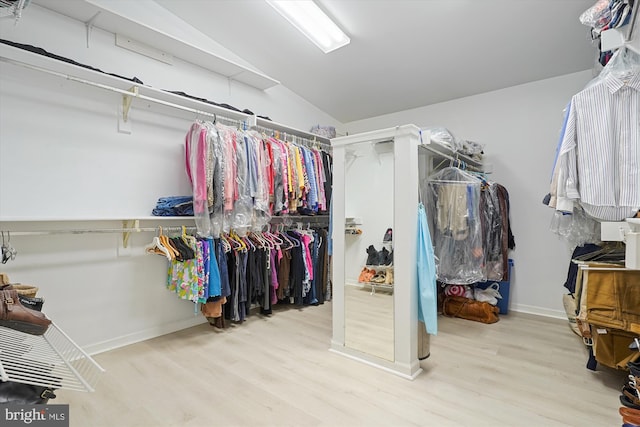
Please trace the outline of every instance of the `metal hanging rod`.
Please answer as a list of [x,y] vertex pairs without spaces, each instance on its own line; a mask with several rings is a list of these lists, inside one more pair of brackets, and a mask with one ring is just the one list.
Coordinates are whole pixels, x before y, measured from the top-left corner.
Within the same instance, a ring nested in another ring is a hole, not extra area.
[[[134,227],[110,228],[69,229],[51,230],[15,231],[5,230],[0,230],[3,233],[7,233],[7,237],[20,236],[64,235],[67,234],[115,234],[126,233],[149,232],[165,232],[169,233],[182,232],[183,226]],[[313,216],[301,215],[285,215],[271,217],[270,224],[282,224],[288,222],[294,223],[299,222],[328,223],[329,219],[329,215],[317,215]],[[196,226],[185,226],[186,232],[193,232],[197,231]]]
[[285,131],[281,131],[260,125],[257,125],[252,128],[260,132],[269,133],[274,136],[279,136],[281,140],[286,140],[287,136],[293,138],[292,142],[310,146],[314,145],[323,148],[327,149],[331,148],[331,145],[322,141],[316,139],[312,139],[308,137],[304,137],[291,133]]
[[232,118],[218,116],[216,119],[215,123],[219,123],[224,124],[236,126],[242,126],[246,125],[246,121],[241,120],[237,119],[230,119]]
[[[158,226],[156,227],[128,227],[104,229],[72,229],[50,230],[18,231],[13,231],[3,230],[2,233],[7,233],[10,237],[17,236],[29,236],[52,235],[75,234],[116,234],[123,233],[146,232],[155,232],[164,231],[172,233],[173,232],[180,232],[184,229],[180,226],[174,226],[168,227]],[[186,230],[190,232],[196,231],[196,227],[187,225]]]
[[306,215],[285,215],[281,216],[273,216],[269,222],[271,224],[285,224],[289,223],[293,224],[299,222],[306,223],[329,223],[330,215],[316,215],[312,216]]

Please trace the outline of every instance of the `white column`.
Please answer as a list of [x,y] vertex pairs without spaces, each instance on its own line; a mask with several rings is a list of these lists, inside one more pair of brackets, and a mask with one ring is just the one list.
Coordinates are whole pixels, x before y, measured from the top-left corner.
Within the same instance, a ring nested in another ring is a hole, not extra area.
[[394,326],[395,348],[395,363],[399,370],[412,377],[418,374],[420,370],[419,362],[417,356],[417,295],[417,217],[419,177],[418,172],[418,159],[419,129],[411,124],[397,128],[398,134],[395,138],[394,149],[394,227],[393,231],[394,243]]
[[332,219],[333,223],[332,228],[333,247],[332,266],[332,294],[333,332],[331,348],[339,351],[344,348],[345,340],[345,253],[345,219],[346,215],[345,206],[345,146],[338,146],[333,148],[333,186]]

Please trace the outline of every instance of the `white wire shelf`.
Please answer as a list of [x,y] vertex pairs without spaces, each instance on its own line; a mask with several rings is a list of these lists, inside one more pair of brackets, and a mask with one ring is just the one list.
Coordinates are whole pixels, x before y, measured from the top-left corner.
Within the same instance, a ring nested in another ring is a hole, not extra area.
[[0,380],[49,387],[53,389],[64,389],[88,392],[93,392],[104,369],[70,339],[65,333],[52,323],[43,335],[31,335],[10,328],[0,327]]

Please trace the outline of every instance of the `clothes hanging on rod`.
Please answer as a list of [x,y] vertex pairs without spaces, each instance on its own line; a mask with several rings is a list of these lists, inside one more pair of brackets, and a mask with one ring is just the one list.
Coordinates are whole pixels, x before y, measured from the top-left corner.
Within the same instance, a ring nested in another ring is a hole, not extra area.
[[640,207],[640,158],[637,148],[640,144],[640,124],[635,118],[640,117],[640,55],[624,48],[618,51],[596,79],[588,84],[586,88],[574,95],[568,108],[564,129],[559,142],[558,157],[554,169],[549,200],[549,205],[561,213],[573,213],[577,204],[591,217],[599,221],[620,221],[635,215]]
[[508,251],[515,249],[515,240],[510,226],[509,197],[507,189],[496,182],[484,181],[481,190],[479,212],[480,210],[483,241],[485,280],[494,281],[509,280],[509,274]]
[[242,237],[233,231],[221,234],[217,239],[188,236],[183,232],[181,236],[170,237],[161,232],[147,248],[147,252],[163,256],[168,259],[167,281],[166,287],[180,298],[202,304],[201,310],[210,323],[223,328],[225,319],[234,322],[244,322],[252,307],[259,307],[262,314],[271,314],[274,304],[318,305],[327,300],[329,279],[328,234],[325,228],[305,229],[298,227],[287,231],[251,232]]
[[327,233],[326,229],[314,229],[308,230],[295,229],[278,233],[283,244],[258,247],[254,249],[229,251],[226,255],[231,294],[223,308],[223,315],[226,320],[234,322],[243,322],[249,315],[251,307],[259,307],[261,314],[270,315],[275,304],[313,305],[323,304],[326,299],[328,278]]
[[186,170],[192,184],[194,213],[199,234],[203,236],[217,236],[232,229],[244,236],[249,230],[258,231],[265,228],[272,216],[292,213],[311,215],[328,212],[331,192],[331,155],[319,147],[308,147],[298,143],[285,141],[259,133],[254,130],[245,130],[216,123],[195,121],[185,137],[186,155]]
[[433,238],[438,280],[445,283],[460,284],[469,284],[482,281],[484,275],[482,241],[482,231],[479,212],[480,192],[481,181],[474,176],[460,169],[452,167],[447,167],[429,177],[423,188],[422,200],[427,202],[430,231]]
[[[598,61],[602,66],[606,66],[613,56],[614,52],[608,50],[603,52],[601,44],[601,35],[604,31],[616,28],[620,28],[628,24],[633,27],[636,23],[637,7],[634,7],[634,0],[598,0],[594,5],[581,14],[580,18],[580,22],[585,25],[591,27],[591,35],[593,40],[598,42],[598,48],[600,51]],[[628,34],[632,35],[631,29]]]
[[487,181],[484,177],[453,167],[447,167],[430,176],[421,186],[421,198],[425,203],[428,210],[429,225],[434,247],[438,281],[447,284],[471,284],[488,280],[507,280],[509,272],[508,251],[515,248],[515,240],[511,231],[509,217],[509,197],[506,188],[499,184]]

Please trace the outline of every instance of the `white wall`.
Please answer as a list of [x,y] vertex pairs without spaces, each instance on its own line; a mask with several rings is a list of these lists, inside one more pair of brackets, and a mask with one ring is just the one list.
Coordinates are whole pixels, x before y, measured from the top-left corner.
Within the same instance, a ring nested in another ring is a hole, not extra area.
[[[116,112],[120,97],[101,90],[0,62],[0,230],[41,230],[61,227],[75,229],[121,227],[120,221],[78,222],[83,218],[132,218],[149,215],[159,196],[189,194],[190,188],[183,166],[184,135],[194,118],[188,113],[167,115],[149,112],[139,106],[131,114],[133,133],[128,135],[117,132]],[[46,299],[45,312],[80,345],[94,352],[155,336],[202,322],[203,316],[195,315],[193,303],[179,300],[165,289],[166,261],[158,256],[144,255],[143,248],[154,234],[133,234],[129,249],[121,250],[122,236],[117,234],[89,234],[46,236],[12,236],[11,242],[19,252],[16,260],[0,266],[16,282],[36,284]],[[337,121],[282,86],[260,91],[176,59],[173,66],[115,47],[113,34],[94,29],[87,49],[84,24],[33,5],[15,27],[13,20],[0,20],[0,37],[41,47],[49,51],[113,73],[140,78],[144,83],[158,88],[182,91],[218,102],[224,102],[300,129],[309,129],[313,124],[340,125]],[[7,222],[14,217],[73,218],[77,221],[57,222]],[[141,225],[155,226],[159,222],[147,222]]]
[[445,126],[459,138],[473,140],[485,145],[486,161],[493,164],[492,179],[504,185],[510,193],[512,226],[517,247],[511,254],[515,264],[511,294],[511,309],[521,311],[563,317],[564,313],[561,297],[570,257],[569,247],[549,231],[552,210],[542,204],[543,196],[548,193],[550,173],[563,116],[562,112],[572,95],[579,91],[591,78],[591,71],[572,74],[442,103],[345,124],[345,128],[350,134],[398,125],[413,123],[423,128],[429,126]]

